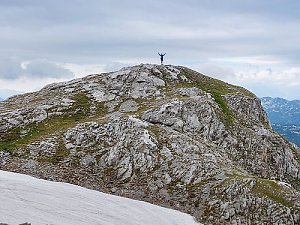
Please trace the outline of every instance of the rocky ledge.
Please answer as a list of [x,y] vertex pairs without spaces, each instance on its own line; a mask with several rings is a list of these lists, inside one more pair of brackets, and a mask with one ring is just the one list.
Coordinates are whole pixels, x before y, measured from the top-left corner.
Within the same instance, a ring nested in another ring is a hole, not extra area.
[[137,66],[125,68],[115,72],[90,75],[80,79],[49,85],[37,92],[13,97],[0,103],[0,169],[19,172],[50,180],[63,181],[122,196],[146,201],[190,213],[200,222],[207,224],[300,224],[300,150],[271,129],[267,116],[256,96],[245,89],[209,77],[181,66],[141,64]]

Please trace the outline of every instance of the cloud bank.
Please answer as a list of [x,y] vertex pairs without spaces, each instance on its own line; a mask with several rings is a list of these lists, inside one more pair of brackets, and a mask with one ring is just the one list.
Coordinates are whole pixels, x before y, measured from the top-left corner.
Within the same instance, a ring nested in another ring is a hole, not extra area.
[[68,69],[64,68],[64,66],[57,64],[59,63],[52,62],[45,60],[41,60],[23,61],[19,59],[15,58],[5,58],[0,61],[0,79],[10,80],[14,80],[25,77],[30,78],[37,78],[41,79],[46,78],[73,78],[74,76],[73,72]]
[[[293,72],[295,68],[299,68],[300,47],[300,16],[299,12],[300,2],[296,0],[256,0],[250,1],[230,0],[226,1],[214,0],[167,0],[163,1],[127,0],[120,1],[114,0],[68,0],[64,1],[54,0],[50,1],[28,0],[24,1],[16,0],[0,1],[0,86],[7,80],[11,80],[10,86],[18,79],[23,78],[68,79],[75,75],[76,77],[84,75],[84,71],[89,72],[100,72],[117,69],[122,65],[130,65],[144,63],[159,63],[158,51],[168,52],[164,63],[196,68],[201,72],[215,67],[213,72],[218,78],[226,77],[229,73],[234,74],[230,80],[240,82],[239,84],[248,87],[253,84],[253,79],[257,80],[254,91],[260,95],[274,95],[279,85],[277,81],[283,73],[295,87],[300,80],[298,73]],[[272,70],[271,78],[267,84],[256,74],[265,73],[270,69]],[[286,85],[281,85],[282,90],[290,98],[295,98],[299,96],[291,91]]]

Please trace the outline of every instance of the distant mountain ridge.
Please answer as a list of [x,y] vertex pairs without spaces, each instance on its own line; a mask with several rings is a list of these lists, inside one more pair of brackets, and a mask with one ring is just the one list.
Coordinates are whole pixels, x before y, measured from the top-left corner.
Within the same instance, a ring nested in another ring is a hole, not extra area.
[[272,123],[278,124],[278,123],[282,124],[291,125],[300,125],[300,100],[295,100],[291,101],[281,98],[280,98],[263,97],[261,100],[264,107],[267,111],[270,119]]
[[300,146],[300,100],[295,100],[291,101],[281,98],[262,97],[261,100],[263,106],[267,112],[271,123],[274,130],[286,137],[289,140],[299,146]]
[[3,100],[0,96],[0,101],[3,101],[4,99]]

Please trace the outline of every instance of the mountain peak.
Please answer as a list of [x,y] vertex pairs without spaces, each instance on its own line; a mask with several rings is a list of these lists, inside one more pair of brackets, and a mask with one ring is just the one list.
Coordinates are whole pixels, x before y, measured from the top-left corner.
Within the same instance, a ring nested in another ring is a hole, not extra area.
[[[80,79],[49,85],[37,92],[17,96],[0,103],[0,164],[3,169],[31,174],[47,179],[63,181],[127,197],[146,201],[190,213],[205,224],[228,224],[235,220],[242,224],[277,221],[299,223],[299,194],[296,190],[300,176],[300,166],[297,160],[300,156],[299,150],[293,146],[271,129],[268,118],[257,97],[246,89],[217,80],[182,66],[142,64],[108,73],[90,75]],[[281,215],[267,211],[271,208],[275,212],[280,211]]]

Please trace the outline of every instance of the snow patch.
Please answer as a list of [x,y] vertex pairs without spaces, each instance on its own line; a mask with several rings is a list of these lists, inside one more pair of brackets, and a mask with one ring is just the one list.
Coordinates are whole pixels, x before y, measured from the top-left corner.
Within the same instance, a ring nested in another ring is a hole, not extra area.
[[0,171],[0,200],[3,204],[0,204],[0,223],[15,224],[19,224],[27,222],[33,225],[48,224],[52,224],[57,225],[61,224],[68,225],[95,225],[99,224],[104,225],[113,225],[117,224],[128,225],[200,225],[189,215],[178,211],[160,207],[152,204],[111,195],[65,183],[54,182],[38,179],[25,175],[2,171]]

